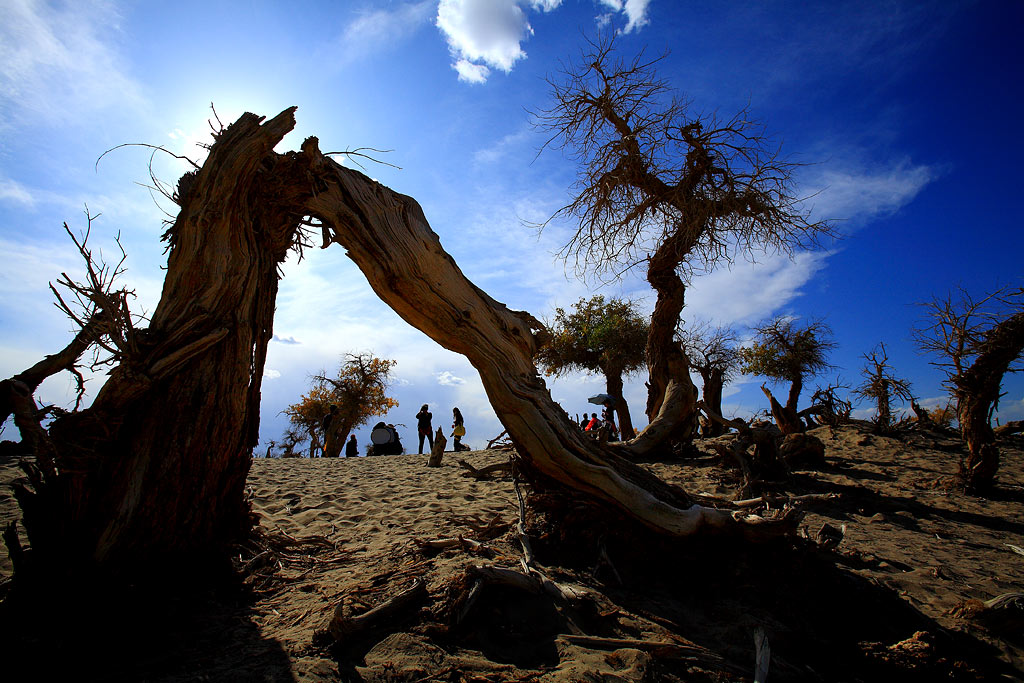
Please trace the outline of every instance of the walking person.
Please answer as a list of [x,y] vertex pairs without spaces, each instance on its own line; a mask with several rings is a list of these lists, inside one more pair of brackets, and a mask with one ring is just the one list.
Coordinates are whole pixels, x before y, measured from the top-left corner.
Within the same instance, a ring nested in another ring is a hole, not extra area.
[[428,404],[423,404],[416,416],[418,429],[418,453],[422,455],[424,438],[427,440],[431,451],[433,446],[433,438],[431,421],[433,416],[429,411]]
[[453,438],[453,452],[458,452],[464,449],[461,443],[461,439],[465,434],[464,419],[458,407],[453,407],[453,430],[452,434]]

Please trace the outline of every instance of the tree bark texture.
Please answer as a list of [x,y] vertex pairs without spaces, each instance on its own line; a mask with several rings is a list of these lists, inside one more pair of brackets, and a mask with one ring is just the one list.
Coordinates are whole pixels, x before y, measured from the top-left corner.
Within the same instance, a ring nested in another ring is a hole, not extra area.
[[623,393],[624,387],[621,370],[609,369],[604,371],[606,379],[606,393],[616,398],[615,409],[619,422],[618,426],[621,440],[631,440],[635,434],[628,405]]
[[258,436],[260,388],[278,286],[277,268],[291,249],[300,217],[288,211],[300,201],[267,201],[301,184],[288,182],[272,149],[294,125],[293,108],[260,125],[262,118],[248,113],[219,134],[201,171],[184,176],[179,185],[180,215],[165,235],[170,247],[163,292],[136,357],[128,358],[114,370],[89,409],[56,420],[48,434],[55,456],[55,470],[18,494],[33,549],[49,566],[136,569],[138,565],[154,566],[169,558],[184,560],[223,551],[228,541],[246,532],[251,524],[243,489]]
[[[722,415],[722,402],[724,387],[724,374],[721,370],[711,369],[706,372],[701,373],[703,382],[703,402],[717,415]],[[703,437],[715,437],[720,436],[726,432],[726,426],[720,422],[709,419],[702,431]]]
[[[300,152],[274,154],[273,147],[294,127],[294,107],[267,121],[248,113],[219,134],[202,169],[179,181],[180,215],[166,234],[170,250],[163,292],[148,329],[140,332],[142,350],[114,370],[90,409],[66,416],[33,437],[44,472],[18,493],[34,554],[47,566],[69,570],[85,565],[110,574],[206,564],[195,560],[223,554],[229,542],[247,532],[252,524],[243,489],[258,436],[260,390],[278,286],[278,267],[295,243],[303,217],[312,216],[323,222],[324,247],[337,242],[362,271],[375,292],[405,320],[448,349],[465,355],[478,371],[490,401],[527,466],[565,486],[588,494],[661,533],[683,537],[707,529],[762,536],[793,531],[792,518],[769,520],[695,505],[688,495],[625,459],[633,445],[609,446],[586,438],[551,398],[533,362],[542,325],[529,314],[510,310],[468,281],[431,229],[417,203],[322,155],[314,138],[306,139]],[[667,387],[658,415],[683,415],[695,405],[684,356],[655,357]],[[659,320],[673,327],[683,300],[681,287],[668,299],[659,291]],[[22,417],[32,414],[31,392],[14,392]],[[645,432],[673,422],[655,421]]]
[[957,478],[967,491],[984,492],[992,488],[999,465],[999,452],[990,422],[992,407],[999,399],[999,391],[1003,376],[1011,364],[1024,353],[1024,313],[1017,313],[996,326],[987,335],[973,364],[956,379],[954,391],[957,398],[957,411],[962,437],[968,452],[966,460],[961,463]]

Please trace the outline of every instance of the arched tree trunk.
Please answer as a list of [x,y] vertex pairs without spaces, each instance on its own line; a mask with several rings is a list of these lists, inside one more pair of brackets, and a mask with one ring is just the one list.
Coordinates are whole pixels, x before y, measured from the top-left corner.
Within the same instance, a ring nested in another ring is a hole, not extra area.
[[163,292],[147,330],[139,331],[137,345],[112,373],[89,409],[58,419],[34,446],[54,453],[54,466],[33,477],[35,486],[17,491],[37,564],[60,570],[95,569],[116,573],[158,568],[179,569],[191,560],[223,551],[228,541],[246,532],[252,523],[244,498],[244,485],[258,433],[261,381],[278,286],[277,269],[292,245],[299,218],[282,208],[297,202],[266,202],[281,190],[271,150],[294,125],[292,108],[260,126],[261,118],[247,113],[219,135],[202,170],[183,177],[179,185],[180,215],[165,235],[170,248]]
[[992,408],[998,399],[1003,376],[1011,364],[1024,353],[1024,313],[1018,313],[994,327],[988,333],[973,364],[958,377],[954,379],[958,418],[962,437],[968,452],[966,460],[961,463],[957,479],[967,491],[984,492],[992,488],[999,465],[999,453],[990,423]]
[[[446,348],[466,356],[479,373],[489,399],[528,468],[617,508],[623,514],[665,535],[684,536],[710,529],[761,537],[793,531],[793,517],[770,520],[699,506],[685,493],[624,459],[631,446],[614,447],[587,439],[552,400],[533,363],[542,325],[527,313],[511,311],[468,281],[440,244],[417,203],[320,154],[315,137],[304,141],[302,151],[279,155],[271,150],[294,125],[293,107],[260,126],[262,119],[247,113],[219,135],[202,170],[179,181],[180,215],[167,234],[171,248],[163,293],[148,330],[140,333],[139,348],[114,371],[90,409],[57,421],[46,434],[31,411],[31,392],[13,392],[20,429],[36,450],[45,472],[35,477],[35,488],[18,491],[33,551],[43,565],[68,572],[87,565],[110,574],[192,566],[196,558],[223,557],[228,543],[251,528],[243,487],[257,440],[261,381],[277,291],[277,269],[292,246],[304,215],[322,220],[325,246],[340,244],[367,278],[374,291],[407,321]],[[680,390],[670,357],[669,382],[658,416],[682,414],[693,406],[692,393]]]

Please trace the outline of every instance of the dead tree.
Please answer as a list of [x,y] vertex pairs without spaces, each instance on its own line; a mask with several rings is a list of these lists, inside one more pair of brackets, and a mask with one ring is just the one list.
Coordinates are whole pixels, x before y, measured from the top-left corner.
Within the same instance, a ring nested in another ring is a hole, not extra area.
[[[117,363],[90,408],[55,419],[48,430],[41,428],[28,385],[5,391],[24,439],[31,444],[40,467],[30,469],[30,483],[17,489],[35,565],[55,571],[97,570],[110,575],[164,569],[188,574],[214,556],[221,557],[229,541],[247,532],[252,523],[243,492],[253,450],[257,443],[261,377],[272,330],[279,266],[295,243],[302,216],[289,212],[302,202],[285,196],[296,187],[312,193],[308,182],[288,178],[271,150],[294,125],[291,109],[260,126],[261,118],[248,113],[218,135],[201,170],[184,175],[178,185],[179,215],[163,236],[170,250],[162,295],[147,328],[136,329],[118,308],[118,292],[99,298],[105,326],[100,343],[109,345]],[[102,283],[88,282],[70,289],[89,297],[103,293]]]
[[636,452],[648,452],[672,434],[688,440],[696,421],[696,391],[689,377],[690,362],[673,337],[684,305],[687,279],[695,272],[706,271],[743,253],[788,252],[814,245],[831,230],[829,224],[810,220],[792,189],[793,164],[782,157],[779,148],[743,110],[728,120],[694,113],[667,82],[657,77],[659,59],[647,60],[642,53],[629,62],[616,57],[612,38],[593,42],[555,78],[549,79],[553,106],[534,114],[536,126],[550,136],[544,145],[561,149],[579,164],[573,199],[553,216],[577,222],[579,227],[562,252],[567,259],[574,259],[578,271],[592,275],[619,274],[638,265],[646,268],[646,278],[657,294],[645,351],[650,375],[647,413],[650,425],[632,444]]
[[[739,340],[735,330],[727,326],[719,326],[712,329],[707,322],[696,324],[690,327],[678,327],[676,334],[686,356],[690,359],[692,367],[701,376],[703,383],[703,401],[709,409],[718,415],[722,415],[722,401],[724,386],[738,370],[741,360],[738,348]],[[702,436],[713,437],[723,434],[726,428],[724,423],[708,418],[702,431]]]
[[530,314],[509,310],[467,280],[430,227],[417,203],[322,155],[315,137],[305,140],[300,151],[277,155],[272,148],[294,127],[294,107],[267,121],[249,113],[218,134],[203,167],[179,182],[180,214],[165,236],[171,246],[163,294],[148,329],[138,331],[135,350],[122,358],[90,408],[61,418],[45,431],[31,409],[31,394],[13,392],[19,429],[35,450],[43,469],[18,493],[36,565],[67,573],[84,567],[110,574],[172,568],[191,572],[222,556],[229,541],[247,532],[252,522],[242,490],[257,440],[260,386],[277,291],[278,267],[290,249],[305,243],[301,225],[319,224],[325,247],[339,243],[367,278],[373,290],[405,320],[448,349],[465,355],[478,371],[490,401],[516,446],[522,469],[581,492],[656,531],[678,537],[714,530],[757,538],[793,531],[793,517],[768,519],[694,505],[694,498],[627,461],[628,449],[588,440],[551,398],[533,363],[542,327]]
[[873,401],[876,407],[875,428],[877,432],[883,434],[889,432],[892,427],[892,401],[896,399],[905,402],[913,402],[909,381],[894,376],[893,369],[888,363],[888,356],[884,343],[879,343],[873,350],[863,355],[867,365],[861,370],[865,381],[854,390],[854,395],[866,400]]
[[1003,287],[978,300],[962,289],[924,304],[927,320],[912,332],[919,349],[940,359],[932,362],[946,373],[945,385],[954,397],[961,435],[967,450],[967,458],[961,461],[957,478],[960,485],[967,491],[982,493],[992,488],[999,465],[999,453],[991,425],[992,413],[998,405],[1002,380],[1005,373],[1019,371],[1021,367],[1015,366],[1024,352],[1024,288]]

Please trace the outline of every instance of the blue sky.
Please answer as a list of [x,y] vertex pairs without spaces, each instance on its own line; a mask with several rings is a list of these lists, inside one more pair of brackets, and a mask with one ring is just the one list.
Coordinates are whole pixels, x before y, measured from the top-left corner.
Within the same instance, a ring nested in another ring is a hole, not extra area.
[[[277,149],[296,149],[304,136],[317,135],[325,152],[368,146],[392,151],[382,157],[402,169],[369,164],[366,173],[421,203],[433,228],[468,277],[499,301],[542,317],[591,293],[638,298],[646,311],[655,299],[638,272],[606,287],[580,281],[553,256],[573,226],[555,223],[540,236],[523,222],[543,220],[565,203],[575,168],[556,151],[536,154],[543,140],[526,113],[548,104],[545,81],[600,28],[618,31],[623,53],[671,51],[660,72],[702,111],[730,114],[745,105],[804,167],[797,178],[817,217],[836,219],[845,238],[825,251],[739,264],[694,281],[684,316],[746,326],[777,314],[825,318],[836,332],[838,374],[857,383],[862,354],[884,340],[893,364],[928,406],[944,402],[940,373],[912,347],[908,331],[921,314],[916,304],[960,284],[976,294],[1021,279],[1020,213],[1024,68],[1019,50],[1024,4],[1017,2],[730,2],[667,0],[452,0],[416,2],[41,2],[0,0],[0,359],[0,376],[9,376],[64,346],[72,335],[69,321],[54,307],[46,283],[83,270],[61,224],[84,228],[84,206],[96,215],[92,242],[113,258],[118,233],[129,254],[124,283],[137,291],[136,311],[153,311],[162,281],[161,209],[141,183],[148,183],[149,151],[124,147],[95,162],[105,150],[125,142],[153,143],[201,161],[212,101],[225,124],[246,110],[269,116],[297,104],[298,127]],[[425,401],[443,421],[456,404],[466,416],[468,443],[478,446],[502,430],[468,361],[439,347],[380,303],[339,247],[286,263],[264,383],[261,434],[264,442],[284,432],[283,408],[302,394],[312,374],[336,368],[344,352],[368,351],[398,361],[394,394],[401,404],[386,419],[406,426],[405,445],[413,441],[414,414]],[[582,375],[548,382],[554,398],[573,414],[588,408],[585,397],[604,388],[601,378]],[[725,412],[745,416],[765,406],[758,378],[742,378],[726,390]],[[1024,418],[1024,381],[1018,376],[1007,380],[999,419]],[[54,377],[37,394],[43,401],[71,405],[71,378]],[[187,168],[180,161],[157,155],[154,174],[170,184]],[[644,376],[636,376],[626,388],[636,421],[643,424]],[[104,379],[96,373],[88,384],[91,397]]]

